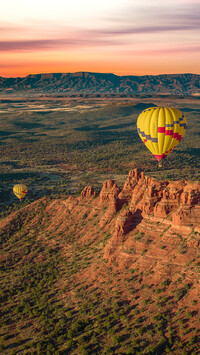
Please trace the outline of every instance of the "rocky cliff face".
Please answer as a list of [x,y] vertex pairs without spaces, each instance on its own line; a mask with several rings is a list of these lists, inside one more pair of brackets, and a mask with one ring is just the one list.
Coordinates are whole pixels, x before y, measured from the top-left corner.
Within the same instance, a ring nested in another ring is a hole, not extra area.
[[[143,172],[137,169],[129,172],[129,175],[121,192],[112,179],[103,184],[103,188],[100,194],[100,202],[106,201],[110,206],[110,202],[114,200],[118,202],[118,206],[123,206],[127,203],[129,211],[133,214],[135,213],[137,209],[140,209],[142,218],[146,218],[152,215],[158,219],[164,219],[170,216],[171,222],[181,226],[196,226],[199,224],[198,220],[194,219],[199,210],[200,194],[200,183],[192,183],[185,181],[178,181],[174,182],[164,181],[157,181],[153,178],[147,176],[145,177]],[[188,219],[183,217],[180,221],[176,220],[175,216],[182,213],[183,216],[185,210],[190,211],[190,223],[188,223]]]
[[[63,235],[68,234],[80,239],[80,243],[93,242],[98,239],[103,245],[103,257],[110,263],[116,262],[121,268],[135,266],[143,271],[148,267],[155,271],[155,275],[162,277],[163,273],[169,273],[169,264],[176,268],[181,267],[193,258],[197,257],[198,250],[200,243],[200,182],[193,183],[186,181],[157,181],[153,178],[147,176],[139,169],[130,171],[123,188],[119,188],[114,180],[109,180],[104,183],[99,196],[96,196],[94,189],[90,186],[85,187],[79,198],[71,196],[65,200],[55,200],[45,206],[48,219],[47,233]],[[35,202],[21,212],[13,214],[0,223],[0,229],[5,229],[8,225],[17,223],[23,226],[26,220],[28,230],[31,229],[29,223],[36,223],[32,216],[32,209],[40,208],[43,200]],[[39,218],[37,212],[35,218]]]
[[[91,347],[94,341],[107,344],[106,353],[174,354],[192,354],[200,349],[199,326],[200,313],[199,290],[200,256],[199,252],[200,240],[200,183],[159,181],[146,176],[139,170],[133,170],[129,174],[122,191],[112,179],[105,182],[99,196],[95,196],[95,191],[91,186],[87,186],[79,197],[73,196],[56,199],[45,197],[21,208],[0,221],[0,240],[1,246],[0,259],[2,268],[1,283],[4,287],[1,293],[1,303],[0,310],[3,315],[2,335],[10,333],[3,348],[4,355],[11,354],[10,349],[14,347],[15,352],[24,353],[24,345],[27,341],[27,330],[32,344],[26,350],[30,353],[49,352],[49,348],[43,348],[44,344],[54,342],[63,353],[81,353],[80,345],[85,344],[85,340],[92,341],[88,346],[89,352],[105,353],[103,349]],[[43,339],[41,347],[33,351],[33,343],[38,344],[38,339]],[[86,318],[86,327],[80,331],[79,327]],[[66,348],[62,347],[61,340],[70,345]],[[130,340],[130,351],[127,351],[127,340]],[[123,342],[125,338],[125,347],[118,348]],[[43,316],[51,313],[51,318]],[[41,334],[39,324],[43,325]],[[109,338],[115,334],[119,337]],[[136,338],[130,339],[132,333]],[[27,323],[24,329],[24,319]]]
[[81,199],[88,198],[89,198],[96,195],[94,190],[93,187],[89,186],[87,186],[82,190],[81,195]]
[[[163,241],[171,243],[170,239],[173,234],[173,244],[175,240],[178,234],[181,239],[186,238],[188,245],[198,246],[200,242],[200,184],[183,181],[170,182],[168,181],[158,181],[145,175],[142,171],[136,169],[130,172],[122,190],[118,188],[114,181],[110,180],[105,183],[99,197],[99,203],[106,205],[107,209],[101,218],[100,223],[100,227],[105,227],[107,223],[110,223],[111,219],[115,222],[112,235],[105,248],[104,257],[111,260],[120,254],[120,250],[124,248],[126,244],[131,244],[133,248],[138,248],[138,243],[137,239],[134,234],[140,233],[150,239],[157,237],[163,239]],[[139,241],[140,246],[146,250],[145,242]],[[159,254],[158,250],[154,253]]]

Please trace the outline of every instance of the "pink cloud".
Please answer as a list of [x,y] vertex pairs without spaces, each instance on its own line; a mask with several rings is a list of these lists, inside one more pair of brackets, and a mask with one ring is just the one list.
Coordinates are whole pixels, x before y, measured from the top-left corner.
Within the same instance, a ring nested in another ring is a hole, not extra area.
[[[77,38],[67,39],[63,39],[60,38],[56,39],[48,39],[38,40],[40,39],[32,40],[22,40],[4,41],[0,41],[0,52],[5,52],[28,51],[49,50],[60,49],[66,49],[75,47],[88,46],[108,46],[116,44],[115,40],[103,39],[86,39],[82,38],[78,39]],[[121,42],[116,43],[118,44],[122,44]]]
[[164,55],[169,54],[188,53],[200,53],[200,46],[183,46],[181,47],[164,48],[156,49],[142,49],[127,51],[123,52],[123,53],[131,55]]

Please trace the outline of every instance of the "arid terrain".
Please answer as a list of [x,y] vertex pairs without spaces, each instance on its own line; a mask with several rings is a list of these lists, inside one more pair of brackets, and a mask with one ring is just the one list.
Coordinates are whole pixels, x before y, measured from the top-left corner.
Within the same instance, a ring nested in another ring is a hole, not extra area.
[[[8,207],[13,209],[16,199],[12,193],[12,185],[23,182],[27,185],[29,191],[27,197],[30,201],[43,196],[52,195],[57,196],[80,193],[86,184],[92,184],[99,192],[103,182],[107,179],[116,179],[119,185],[123,186],[128,171],[132,168],[142,168],[149,176],[153,176],[159,179],[184,179],[199,180],[200,152],[199,130],[200,126],[199,114],[200,110],[199,97],[191,96],[174,96],[160,95],[156,96],[146,95],[140,96],[104,97],[71,97],[55,95],[41,95],[29,93],[27,97],[18,92],[8,94],[4,92],[0,97],[0,208],[4,213]],[[185,114],[188,123],[186,133],[183,139],[173,152],[165,159],[162,169],[158,169],[157,160],[146,148],[139,138],[136,128],[137,117],[144,109],[155,105],[177,107]]]
[[139,354],[199,354],[200,344],[200,293],[199,282],[200,260],[199,248],[200,242],[200,186],[199,182],[183,181],[158,181],[151,177],[145,176],[141,170],[136,169],[130,171],[123,187],[119,188],[113,179],[105,182],[99,194],[90,186],[85,187],[80,196],[70,196],[66,198],[54,199],[44,197],[11,214],[0,223],[2,249],[1,260],[2,264],[1,295],[2,325],[1,330],[2,339],[1,346],[3,354]]
[[[64,92],[44,92],[50,78],[26,77],[24,82],[16,79],[16,89],[3,88],[0,94],[0,210],[1,276],[0,280],[1,316],[0,350],[3,355],[26,354],[70,354],[74,355],[101,354],[157,354],[193,355],[200,354],[200,293],[199,282],[200,260],[199,248],[200,242],[200,143],[199,139],[200,123],[200,99],[198,95],[128,94],[119,92],[114,94],[71,94],[66,96]],[[157,161],[140,140],[136,128],[137,117],[146,107],[167,106],[180,108],[188,120],[186,133],[179,145],[164,161],[162,168],[158,167]],[[26,197],[20,202],[13,193],[13,186],[19,183],[27,184],[28,190]],[[190,78],[191,90],[197,87],[198,77],[180,77],[177,85],[182,85]],[[25,85],[32,85],[28,80],[36,80],[38,85],[43,81],[43,92],[38,92],[36,87],[27,89]],[[77,85],[87,78],[79,75]]]

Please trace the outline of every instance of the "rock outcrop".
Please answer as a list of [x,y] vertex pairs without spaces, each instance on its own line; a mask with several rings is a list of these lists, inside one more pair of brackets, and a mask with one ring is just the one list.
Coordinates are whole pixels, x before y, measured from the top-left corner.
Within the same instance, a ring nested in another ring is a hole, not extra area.
[[116,185],[114,180],[107,180],[103,185],[103,187],[100,193],[100,201],[101,203],[106,202],[108,202],[114,198],[114,199],[118,199],[117,198],[120,192],[120,190],[117,185]]
[[103,187],[100,193],[99,200],[100,198],[100,204],[106,209],[100,221],[100,227],[103,227],[112,220],[115,215],[120,208],[121,206],[121,202],[119,198],[118,198],[120,191],[120,190],[113,180],[107,180],[103,185]]
[[88,198],[89,198],[96,195],[96,194],[93,187],[89,186],[87,186],[82,190],[81,195],[81,199]]
[[[124,185],[123,190],[119,193],[118,198],[125,203],[129,203],[129,209],[133,214],[138,207],[142,212],[142,216],[147,217],[152,214],[156,217],[162,219],[171,214],[172,221],[176,221],[177,210],[179,210],[178,214],[182,216],[180,224],[188,224],[188,214],[191,221],[194,214],[194,224],[199,223],[196,219],[196,214],[198,214],[198,205],[200,201],[200,184],[197,182],[193,183],[185,181],[177,181],[173,182],[165,181],[157,181],[153,178],[144,175],[143,171],[136,169],[129,172],[128,178]],[[109,192],[107,189],[107,193],[109,196]],[[191,212],[185,212],[189,210]],[[182,215],[180,211],[183,211]]]
[[[110,180],[104,184],[100,196],[100,203],[107,202],[108,208],[100,222],[101,228],[116,215],[114,232],[105,249],[104,257],[109,258],[128,239],[134,230],[144,230],[144,234],[148,232],[149,236],[157,233],[159,229],[157,226],[158,223],[162,224],[163,228],[160,228],[160,233],[165,235],[163,240],[171,239],[175,240],[173,236],[181,232],[184,237],[188,237],[188,245],[193,245],[198,246],[199,242],[198,235],[194,241],[190,240],[189,236],[192,232],[199,233],[200,227],[200,184],[197,182],[193,183],[185,181],[177,181],[173,182],[165,181],[157,181],[153,178],[146,176],[140,169],[135,169],[130,172],[121,192],[114,181]],[[154,232],[149,231],[149,219],[152,224],[150,229]]]
[[[0,308],[4,323],[2,334],[10,334],[5,339],[7,343],[1,343],[2,354],[9,355],[13,347],[16,353],[31,353],[71,353],[71,333],[73,337],[73,353],[80,354],[80,345],[87,340],[87,348],[100,354],[106,353],[177,354],[199,354],[200,315],[199,292],[200,256],[199,252],[200,242],[200,222],[199,183],[157,181],[144,175],[140,170],[130,171],[129,176],[121,192],[113,180],[106,181],[99,196],[94,196],[94,188],[87,186],[80,196],[73,195],[63,198],[45,197],[23,206],[6,217],[0,219],[1,267],[1,304]],[[42,327],[37,327],[41,309],[45,316],[41,323]],[[52,311],[51,324],[43,321],[48,313]],[[82,319],[84,313],[85,322],[77,323],[76,319]],[[47,345],[53,341],[53,347],[47,348],[44,343]],[[32,346],[36,344],[41,340],[40,348]],[[130,331],[127,338],[127,324]],[[99,347],[99,341],[106,347]],[[31,342],[25,347],[28,338]],[[44,341],[44,329],[47,334]],[[36,331],[41,328],[41,334]],[[91,336],[96,340],[91,342]],[[82,354],[88,352],[83,349]]]
[[163,218],[167,217],[168,214],[179,207],[181,200],[181,198],[185,184],[185,182],[181,182],[180,181],[176,182],[170,182],[165,188],[162,193],[162,199],[156,205],[154,209],[154,216],[159,218]]

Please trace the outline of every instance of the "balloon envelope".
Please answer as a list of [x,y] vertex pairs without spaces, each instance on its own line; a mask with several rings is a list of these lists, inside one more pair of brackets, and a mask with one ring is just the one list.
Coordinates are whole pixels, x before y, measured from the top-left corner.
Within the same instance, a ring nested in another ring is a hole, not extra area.
[[22,184],[18,184],[14,186],[13,189],[14,194],[21,200],[27,193],[28,189],[27,189],[26,185]]
[[156,158],[159,161],[163,159],[174,149],[184,136],[187,122],[185,117],[181,111],[175,108],[165,107],[152,107],[144,110],[139,116],[137,122],[137,130],[140,137],[143,142],[146,146]]

